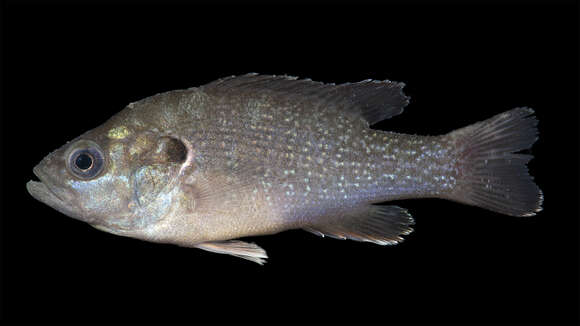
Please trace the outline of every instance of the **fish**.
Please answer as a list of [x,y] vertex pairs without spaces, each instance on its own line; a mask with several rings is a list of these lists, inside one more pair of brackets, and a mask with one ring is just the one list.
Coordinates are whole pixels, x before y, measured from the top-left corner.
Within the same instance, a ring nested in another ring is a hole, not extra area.
[[291,229],[301,229],[320,236],[389,245],[400,243],[413,230],[414,220],[407,209],[393,205],[377,204],[395,200],[422,198],[439,198],[479,207],[509,216],[532,216],[542,210],[543,194],[530,175],[526,164],[534,157],[528,152],[538,138],[538,122],[532,108],[524,107],[514,108],[485,120],[441,135],[419,136],[372,129],[371,125],[401,114],[410,101],[401,82],[368,79],[359,82],[338,84],[318,82],[286,75],[264,75],[252,73],[223,78],[198,87],[161,93],[129,104],[103,124],[75,138],[45,157],[32,169],[38,180],[30,180],[25,186],[32,197],[66,215],[85,222],[101,231],[151,242],[171,244],[239,257],[261,264],[268,258],[265,250],[256,244],[239,240],[243,237],[274,234]]

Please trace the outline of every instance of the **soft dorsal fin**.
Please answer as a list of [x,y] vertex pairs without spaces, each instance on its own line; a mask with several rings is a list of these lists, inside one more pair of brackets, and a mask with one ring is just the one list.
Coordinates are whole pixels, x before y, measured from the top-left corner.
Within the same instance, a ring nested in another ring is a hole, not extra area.
[[225,93],[235,92],[240,93],[262,94],[267,93],[274,96],[284,96],[285,101],[294,99],[302,103],[306,100],[312,101],[319,105],[338,107],[363,118],[370,125],[402,113],[404,108],[409,102],[409,98],[403,92],[404,83],[394,82],[387,80],[381,81],[369,79],[354,83],[334,84],[327,84],[285,75],[280,76],[274,75],[261,75],[254,73],[223,78],[202,86],[203,90],[208,92]]
[[207,242],[195,245],[197,248],[216,253],[233,255],[234,256],[255,262],[261,265],[266,262],[267,255],[265,250],[253,243],[249,243],[237,240],[227,240],[223,241]]
[[366,205],[335,216],[320,219],[319,222],[304,228],[305,230],[316,234],[320,236],[327,236],[340,239],[349,239],[359,241],[372,242],[381,245],[389,245],[396,244],[403,241],[402,235],[406,235],[412,232],[413,219],[406,209],[396,206],[388,206]]

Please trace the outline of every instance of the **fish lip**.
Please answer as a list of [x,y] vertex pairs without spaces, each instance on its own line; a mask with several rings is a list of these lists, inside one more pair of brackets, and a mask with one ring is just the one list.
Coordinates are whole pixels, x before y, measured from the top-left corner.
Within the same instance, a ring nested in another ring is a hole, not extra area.
[[33,168],[34,175],[38,177],[39,181],[31,180],[27,182],[26,186],[27,190],[32,197],[65,215],[75,219],[90,223],[92,222],[92,219],[87,217],[79,204],[75,202],[75,194],[64,186],[61,186],[59,182],[50,174],[45,172],[41,163]]
[[66,199],[67,195],[64,191],[64,189],[59,193],[59,189],[49,175],[43,172],[39,166],[33,167],[33,173],[38,177],[39,181],[30,180],[26,185],[27,190],[32,197],[41,202],[66,215],[72,217],[76,215],[74,207],[71,206],[71,201]]
[[57,192],[53,190],[55,188],[54,183],[50,181],[49,175],[44,174],[38,166],[33,167],[33,174],[40,180],[38,181],[30,180],[27,184],[27,188],[30,192],[29,186],[36,190],[40,190],[40,191],[50,195],[52,197],[62,203],[64,203],[63,198]]
[[64,202],[42,182],[31,180],[27,182],[26,187],[29,193],[36,199],[52,207],[53,207]]

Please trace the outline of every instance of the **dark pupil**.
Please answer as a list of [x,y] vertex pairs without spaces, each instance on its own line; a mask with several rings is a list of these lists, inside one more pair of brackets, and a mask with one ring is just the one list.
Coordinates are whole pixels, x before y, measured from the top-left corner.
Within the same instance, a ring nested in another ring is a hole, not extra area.
[[85,154],[81,154],[76,158],[75,163],[75,164],[79,169],[84,170],[86,170],[90,168],[92,165],[92,159],[89,155]]

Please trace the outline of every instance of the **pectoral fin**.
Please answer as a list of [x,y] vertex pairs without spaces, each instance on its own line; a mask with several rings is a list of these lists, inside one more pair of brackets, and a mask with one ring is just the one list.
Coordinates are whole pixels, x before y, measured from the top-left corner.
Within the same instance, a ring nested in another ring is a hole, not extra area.
[[403,240],[402,235],[406,235],[412,232],[413,219],[406,209],[396,206],[388,206],[366,205],[335,216],[320,219],[320,221],[304,228],[304,230],[311,232],[320,236],[327,236],[340,239],[349,239],[359,241],[372,242],[381,245],[390,245],[399,243]]
[[267,255],[265,250],[253,243],[249,243],[237,240],[229,240],[225,241],[207,242],[195,245],[196,249],[197,248],[216,253],[223,254],[227,254],[252,261],[257,263],[261,265],[266,262]]

